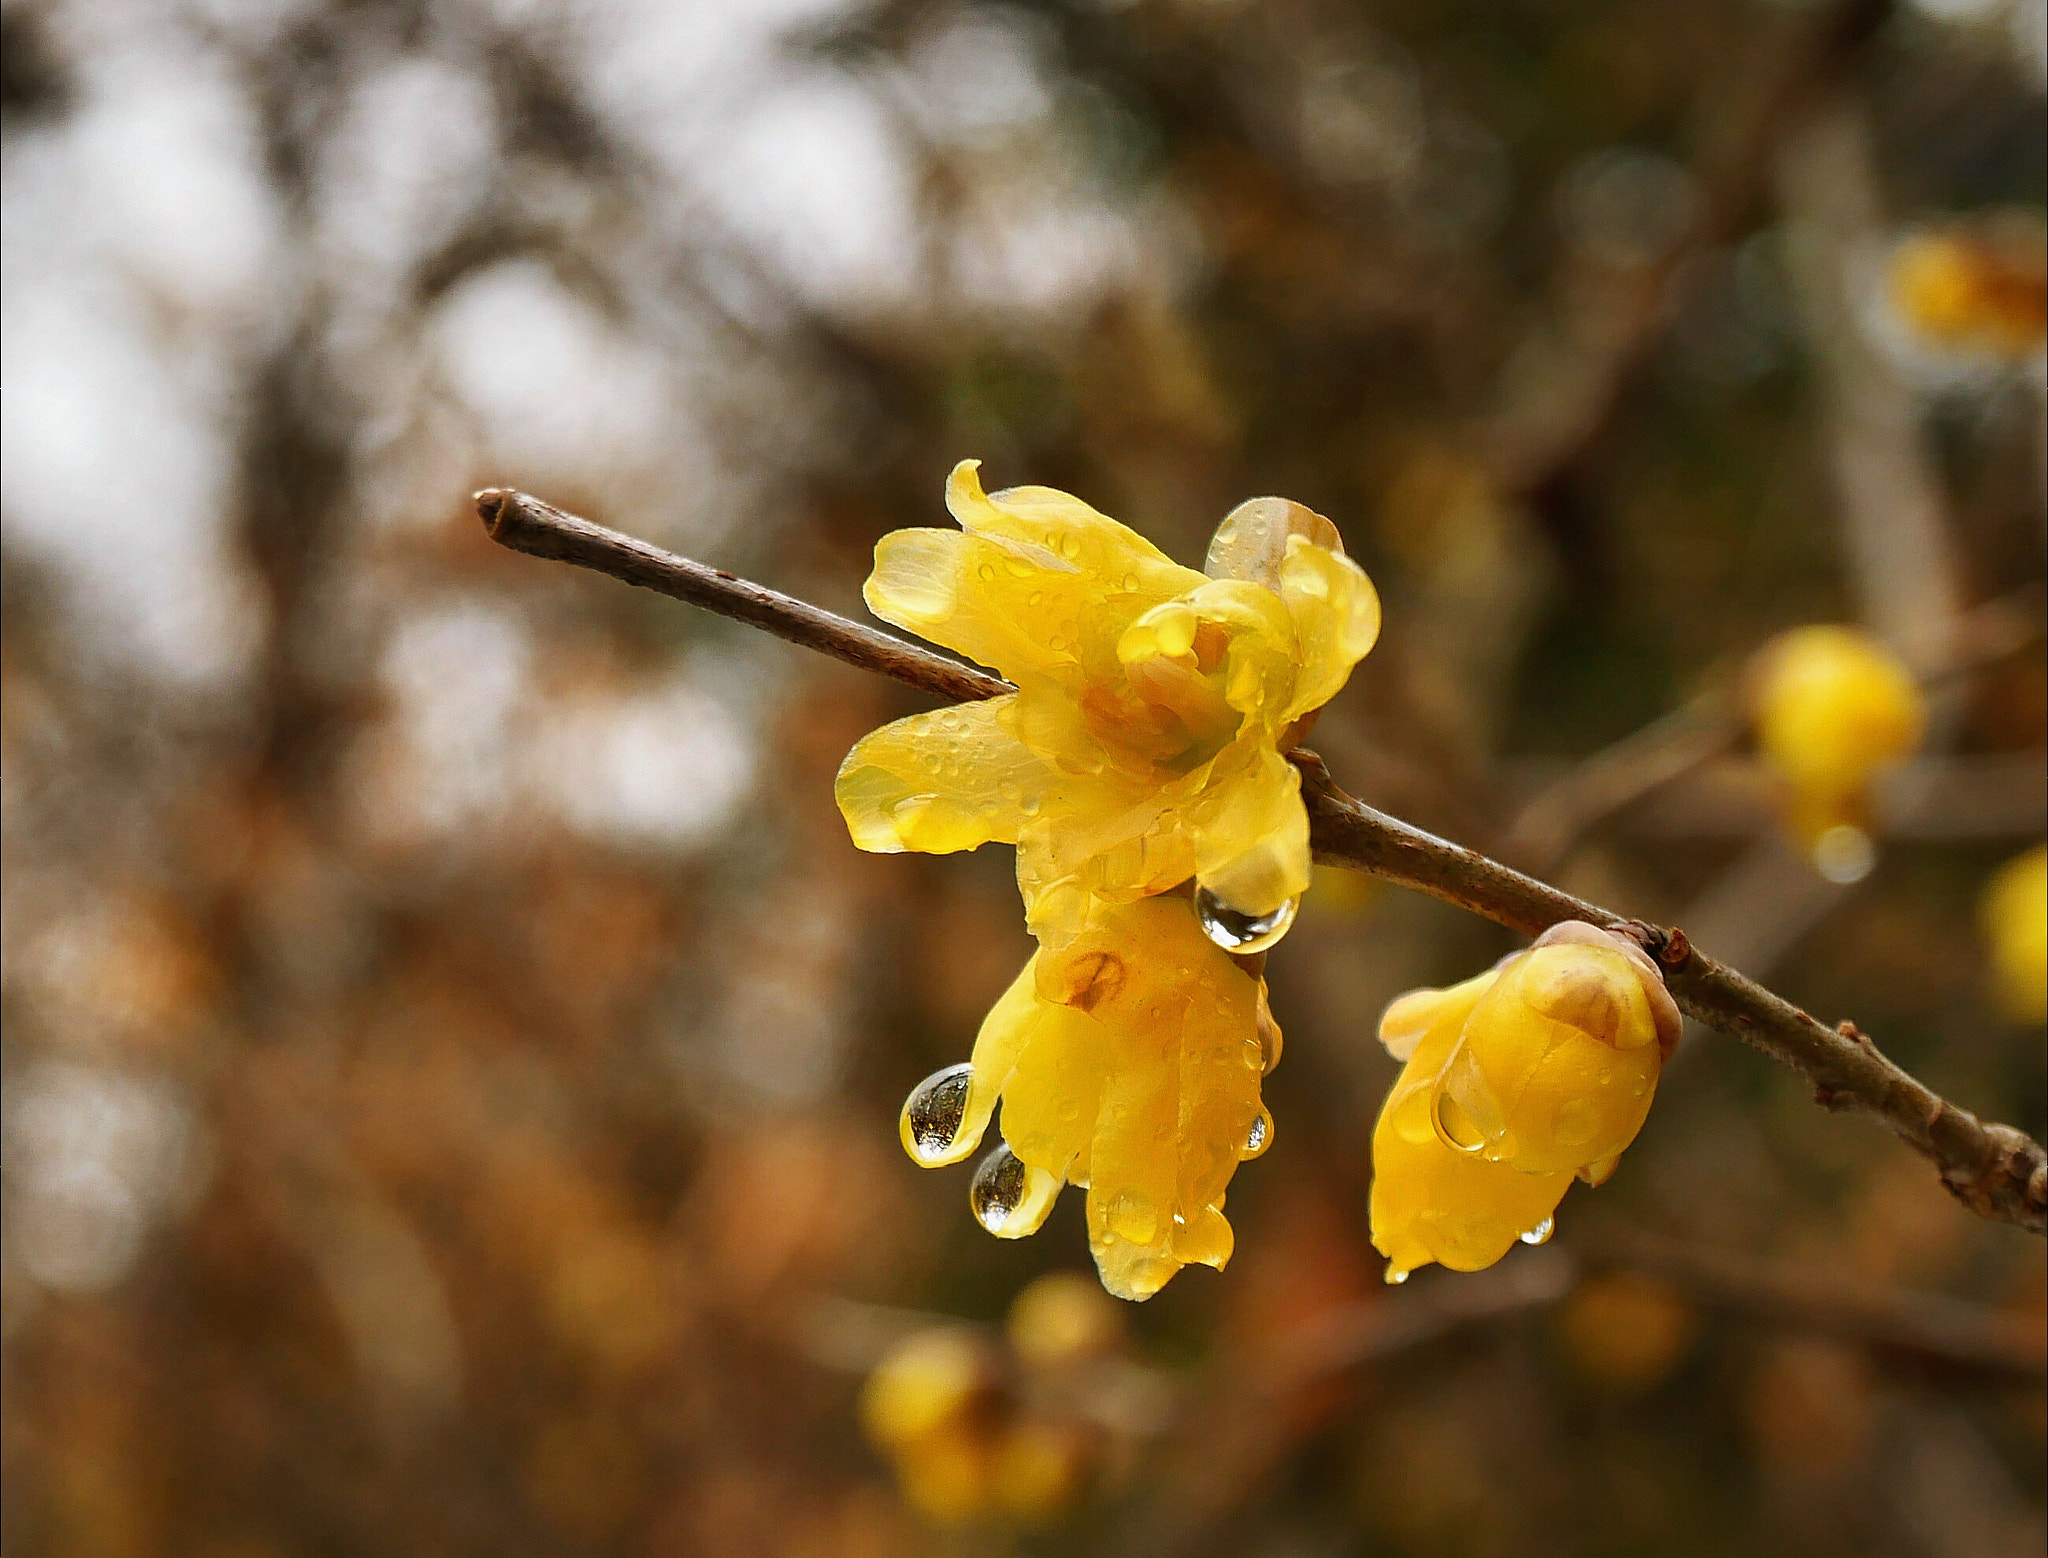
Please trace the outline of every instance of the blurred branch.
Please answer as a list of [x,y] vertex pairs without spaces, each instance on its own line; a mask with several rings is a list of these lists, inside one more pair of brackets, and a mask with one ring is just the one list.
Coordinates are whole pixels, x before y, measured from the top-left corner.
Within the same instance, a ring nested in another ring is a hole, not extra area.
[[[1984,1121],[1931,1091],[1883,1055],[1851,1022],[1832,1029],[1768,990],[1692,948],[1683,932],[1629,920],[1361,803],[1337,787],[1318,755],[1294,751],[1317,858],[1392,880],[1531,936],[1563,920],[1582,920],[1631,933],[1659,963],[1681,1008],[1698,1020],[1749,1043],[1812,1080],[1818,1103],[1873,1114],[1939,1169],[1944,1183],[1973,1212],[2048,1234],[2048,1152],[2017,1129]],[[593,569],[764,628],[780,636],[948,699],[982,699],[1012,691],[1008,683],[816,607],[648,545],[507,489],[487,489],[476,496],[478,511],[492,537],[512,549]]]
[[1568,853],[1576,840],[1595,823],[1659,788],[1693,772],[1734,746],[1741,733],[1739,711],[1729,689],[1716,686],[1581,762],[1532,800],[1514,820],[1501,851],[1534,872],[1550,870]]
[[1785,129],[1830,85],[1838,80],[1891,14],[1891,0],[1838,0],[1803,28],[1752,99],[1748,113],[1734,112],[1739,127],[1700,156],[1693,171],[1702,195],[1693,222],[1665,254],[1630,278],[1615,302],[1615,323],[1604,335],[1602,355],[1559,380],[1571,390],[1566,404],[1546,407],[1536,436],[1522,438],[1500,458],[1502,487],[1525,495],[1541,509],[1570,504],[1575,487],[1654,352],[1689,261],[1733,237],[1762,194],[1774,152]]
[[2034,1385],[2048,1378],[2048,1358],[2038,1326],[2022,1316],[1942,1294],[1856,1282],[1831,1271],[1803,1270],[1644,1235],[1603,1237],[1580,1253],[1586,1269],[1625,1269],[1665,1280],[1699,1305],[1789,1328],[1822,1332],[1886,1350]]

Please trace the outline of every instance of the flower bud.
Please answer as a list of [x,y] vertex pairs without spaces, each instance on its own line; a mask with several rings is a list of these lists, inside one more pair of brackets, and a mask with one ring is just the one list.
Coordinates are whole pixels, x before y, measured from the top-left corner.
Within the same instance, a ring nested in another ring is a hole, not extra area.
[[1836,880],[1855,880],[1867,872],[1873,853],[1868,838],[1874,782],[1916,747],[1926,726],[1926,701],[1905,664],[1869,634],[1841,626],[1809,626],[1787,632],[1764,647],[1755,659],[1752,704],[1759,753],[1782,783],[1787,826],[1825,874]]

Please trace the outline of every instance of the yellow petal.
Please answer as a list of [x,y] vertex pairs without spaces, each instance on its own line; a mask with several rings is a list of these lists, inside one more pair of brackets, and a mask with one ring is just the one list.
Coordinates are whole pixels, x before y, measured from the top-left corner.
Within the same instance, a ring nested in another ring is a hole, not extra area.
[[1268,915],[1306,890],[1312,878],[1307,812],[1300,798],[1300,773],[1268,743],[1247,738],[1217,763],[1217,777],[1187,810],[1186,823],[1193,836],[1196,872],[1200,884],[1237,911],[1254,916]]
[[1365,572],[1341,553],[1328,551],[1299,536],[1290,538],[1281,571],[1280,593],[1294,625],[1299,658],[1293,695],[1283,714],[1286,722],[1325,705],[1343,686],[1355,665],[1374,647],[1381,627],[1381,608],[1377,593]]
[[[1373,1137],[1374,1178],[1370,1204],[1373,1243],[1389,1261],[1389,1277],[1397,1280],[1421,1265],[1436,1261],[1456,1270],[1479,1270],[1494,1263],[1553,1215],[1573,1177],[1569,1174],[1529,1174],[1446,1146],[1431,1121],[1432,1105],[1444,1066],[1458,1042],[1465,999],[1442,1002],[1441,1019],[1419,1034],[1409,1060],[1383,1106]],[[1479,981],[1469,981],[1453,990],[1461,992]]]
[[865,736],[849,753],[835,781],[835,796],[856,846],[868,851],[945,853],[976,848],[987,842],[1015,843],[1023,819],[1042,804],[1051,779],[1043,763],[1011,735],[1003,720],[1013,697],[943,708],[898,720]]
[[1483,1154],[1527,1173],[1571,1172],[1622,1151],[1633,1141],[1649,1111],[1661,1064],[1656,1025],[1641,975],[1629,957],[1607,947],[1565,943],[1536,946],[1510,960],[1474,1007],[1443,1075],[1442,1089],[1484,1137]]
[[1204,569],[1210,577],[1252,581],[1280,593],[1282,566],[1294,538],[1341,557],[1345,553],[1340,533],[1331,521],[1303,505],[1284,498],[1264,497],[1246,500],[1228,514],[1212,536]]

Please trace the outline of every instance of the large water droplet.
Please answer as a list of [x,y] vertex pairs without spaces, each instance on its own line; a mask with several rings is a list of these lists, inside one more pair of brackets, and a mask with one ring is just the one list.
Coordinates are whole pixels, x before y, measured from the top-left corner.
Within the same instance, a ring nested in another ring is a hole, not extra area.
[[1407,1282],[1411,1273],[1405,1269],[1397,1269],[1389,1267],[1385,1274],[1385,1280],[1388,1285],[1400,1285]]
[[1106,1220],[1111,1231],[1134,1244],[1149,1245],[1158,1237],[1160,1221],[1159,1209],[1151,1197],[1139,1191],[1125,1190],[1118,1193],[1109,1206]]
[[1269,914],[1258,916],[1246,914],[1229,906],[1205,887],[1198,887],[1194,898],[1197,916],[1205,934],[1211,942],[1229,952],[1247,954],[1267,950],[1287,933],[1298,913],[1299,898],[1291,899]]
[[962,1063],[935,1072],[913,1089],[902,1108],[902,1135],[914,1158],[927,1163],[942,1159],[957,1141],[964,1118],[973,1074],[971,1063]]
[[1462,1154],[1470,1155],[1482,1152],[1486,1139],[1463,1109],[1446,1092],[1439,1090],[1431,1098],[1431,1120],[1437,1136],[1443,1144]]
[[999,1232],[1023,1201],[1027,1185],[1027,1166],[1004,1144],[991,1151],[978,1166],[970,1186],[970,1205],[977,1220],[991,1233]]
[[1250,1127],[1245,1145],[1240,1154],[1241,1159],[1248,1160],[1256,1158],[1264,1153],[1270,1145],[1273,1135],[1273,1121],[1270,1112],[1263,1107]]
[[1533,1246],[1541,1245],[1548,1242],[1554,1233],[1555,1225],[1554,1217],[1545,1217],[1539,1224],[1519,1236],[1522,1243]]

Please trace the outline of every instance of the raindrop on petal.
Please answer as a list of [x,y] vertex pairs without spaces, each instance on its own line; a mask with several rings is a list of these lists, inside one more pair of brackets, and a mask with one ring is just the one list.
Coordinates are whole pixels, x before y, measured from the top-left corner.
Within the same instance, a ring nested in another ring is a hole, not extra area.
[[1273,1121],[1270,1112],[1263,1107],[1249,1129],[1246,1142],[1240,1153],[1241,1160],[1250,1160],[1263,1154],[1270,1145],[1273,1135]]
[[1545,1217],[1539,1224],[1519,1236],[1522,1243],[1533,1246],[1541,1245],[1547,1243],[1553,1235],[1555,1227],[1554,1217]]
[[914,1088],[904,1103],[901,1115],[901,1133],[907,1150],[920,1162],[934,1163],[943,1158],[957,1140],[964,1119],[973,1075],[971,1063],[962,1063],[935,1072]]
[[1405,1269],[1397,1269],[1389,1267],[1385,1275],[1385,1280],[1388,1285],[1401,1285],[1409,1280],[1410,1272]]
[[1291,899],[1267,915],[1249,915],[1230,907],[1205,887],[1198,887],[1194,898],[1197,916],[1205,934],[1212,943],[1229,952],[1247,954],[1263,951],[1277,943],[1288,931],[1295,919],[1299,905],[1299,897]]
[[1027,1166],[1005,1144],[997,1147],[985,1157],[977,1168],[970,1187],[970,1205],[977,1220],[991,1233],[998,1233],[1023,1202],[1027,1186]]

